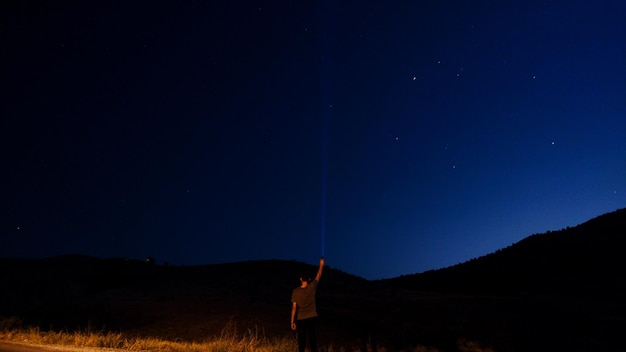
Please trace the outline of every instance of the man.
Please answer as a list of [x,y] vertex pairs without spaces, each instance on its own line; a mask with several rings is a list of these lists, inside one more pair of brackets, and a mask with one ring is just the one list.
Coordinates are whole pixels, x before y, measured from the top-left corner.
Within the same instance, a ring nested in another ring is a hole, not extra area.
[[306,340],[308,335],[310,348],[311,352],[317,352],[316,319],[317,315],[316,308],[316,302],[315,297],[317,286],[321,276],[325,258],[321,257],[319,263],[319,267],[314,280],[311,280],[310,275],[301,275],[300,280],[301,286],[294,289],[292,293],[291,326],[292,330],[297,331],[299,352],[304,352],[306,347]]

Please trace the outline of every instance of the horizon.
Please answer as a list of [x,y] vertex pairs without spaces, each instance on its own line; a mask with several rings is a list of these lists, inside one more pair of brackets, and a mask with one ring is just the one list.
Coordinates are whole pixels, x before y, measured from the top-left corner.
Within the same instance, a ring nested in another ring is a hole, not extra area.
[[[141,258],[135,257],[101,257],[80,253],[63,253],[45,257],[30,258],[22,257],[2,257],[0,259],[17,260],[44,260],[75,256],[88,258],[98,260],[125,260],[137,262],[146,262],[150,259],[152,264],[167,267],[167,266],[178,267],[193,267],[223,265],[235,264],[252,262],[273,261],[292,262],[316,266],[317,263],[304,261],[293,258],[289,259],[281,258],[277,258],[257,259],[253,258],[237,261],[205,263],[190,264],[192,265],[172,263],[164,258],[155,258],[149,255]],[[488,253],[457,263],[444,267],[430,269],[419,272],[403,273],[393,277],[371,278],[364,277],[327,263],[325,266],[332,269],[338,270],[346,274],[370,281],[393,279],[403,276],[407,276],[444,269],[463,264],[469,261],[493,254],[500,250],[509,246],[500,248]],[[577,227],[597,218],[617,212],[626,210],[626,208],[621,208],[595,216],[575,225],[567,226],[557,230],[550,230],[540,233],[531,234],[508,246],[515,245],[523,240],[536,235],[548,235],[554,232],[565,231]]]

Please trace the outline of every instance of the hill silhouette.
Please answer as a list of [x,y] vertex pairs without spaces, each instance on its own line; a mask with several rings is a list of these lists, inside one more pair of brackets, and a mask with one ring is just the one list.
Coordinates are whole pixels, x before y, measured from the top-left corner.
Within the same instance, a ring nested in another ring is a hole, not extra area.
[[[326,268],[318,290],[320,343],[367,350],[367,344],[381,344],[393,351],[420,345],[432,346],[441,351],[459,351],[458,340],[476,341],[497,351],[586,350],[598,351],[622,349],[621,333],[626,330],[626,306],[623,301],[625,291],[622,271],[625,259],[626,209],[620,209],[571,228],[530,236],[515,244],[491,254],[447,268],[385,280],[369,281],[331,267]],[[153,260],[103,259],[79,255],[69,255],[43,259],[0,259],[4,289],[0,291],[0,318],[9,324],[58,330],[95,328],[123,332],[130,335],[198,341],[217,336],[227,326],[236,326],[240,329],[259,328],[268,336],[290,336],[289,315],[291,290],[298,285],[298,274],[306,270],[315,271],[315,266],[295,261],[269,260],[186,267],[155,264]]]
[[[9,289],[0,290],[0,317],[18,317],[26,326],[36,326],[42,329],[68,330],[91,328],[103,328],[132,334],[174,339],[201,340],[211,336],[218,336],[224,327],[235,324],[244,330],[253,327],[261,327],[267,335],[290,335],[289,318],[291,291],[298,286],[300,272],[314,271],[316,267],[302,262],[278,260],[253,261],[199,266],[163,266],[140,260],[118,259],[103,259],[79,255],[65,255],[46,259],[0,259],[0,268],[5,275],[3,285]],[[323,286],[318,295],[318,301],[323,302],[326,297],[333,296],[331,307],[357,292],[364,292],[370,285],[369,281],[327,266],[324,272]],[[341,323],[341,319],[332,323]]]
[[621,209],[595,218],[577,226],[530,236],[510,246],[484,256],[446,268],[386,280],[386,284],[392,284],[396,287],[443,292],[483,293],[510,293],[530,291],[538,291],[579,295],[623,295],[626,291],[623,269],[626,265],[626,209]]

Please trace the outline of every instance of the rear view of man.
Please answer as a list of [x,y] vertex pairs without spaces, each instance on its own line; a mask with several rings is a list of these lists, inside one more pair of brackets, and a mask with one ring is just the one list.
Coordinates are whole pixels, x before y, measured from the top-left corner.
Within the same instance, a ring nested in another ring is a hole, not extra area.
[[299,352],[304,352],[306,347],[306,341],[308,336],[311,352],[317,352],[317,345],[316,322],[317,318],[316,305],[316,298],[315,298],[317,286],[321,276],[325,258],[321,257],[319,263],[319,267],[315,277],[312,281],[309,275],[303,274],[300,278],[301,286],[294,289],[292,293],[291,326],[292,330],[297,331]]

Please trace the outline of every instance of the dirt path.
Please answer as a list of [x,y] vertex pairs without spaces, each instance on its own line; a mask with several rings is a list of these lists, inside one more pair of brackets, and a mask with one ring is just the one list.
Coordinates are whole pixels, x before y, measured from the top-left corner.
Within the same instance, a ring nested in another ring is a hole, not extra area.
[[48,348],[31,346],[19,344],[17,344],[5,342],[0,341],[0,352],[49,352],[53,350]]
[[125,350],[106,349],[102,348],[74,347],[53,345],[49,346],[36,346],[17,343],[8,342],[4,341],[0,341],[0,352],[68,352],[115,352],[117,351],[122,352]]

